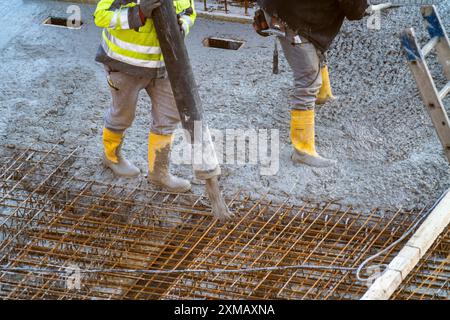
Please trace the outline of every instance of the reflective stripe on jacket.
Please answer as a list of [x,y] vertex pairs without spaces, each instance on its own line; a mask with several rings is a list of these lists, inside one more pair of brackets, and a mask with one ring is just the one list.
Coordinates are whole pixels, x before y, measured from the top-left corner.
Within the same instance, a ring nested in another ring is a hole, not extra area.
[[[140,18],[138,4],[140,0],[100,0],[94,13],[95,23],[98,27],[104,28],[102,36],[102,40],[101,47],[97,56],[96,60],[106,64],[112,59],[130,66],[130,69],[138,68],[157,69],[164,68],[164,63],[155,28],[152,19],[146,19],[144,25]],[[193,0],[173,0],[176,13],[180,15],[183,21],[189,21],[189,27],[192,26],[196,18],[196,13]],[[125,65],[120,68],[126,68]],[[115,62],[115,66],[119,65]]]

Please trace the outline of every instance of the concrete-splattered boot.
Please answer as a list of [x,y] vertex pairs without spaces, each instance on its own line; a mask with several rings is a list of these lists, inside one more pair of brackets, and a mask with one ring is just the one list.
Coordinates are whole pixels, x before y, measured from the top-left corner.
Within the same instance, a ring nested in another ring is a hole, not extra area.
[[291,159],[296,163],[302,163],[314,167],[328,167],[336,164],[336,160],[327,159],[322,157],[316,152],[315,145],[315,126],[314,122],[315,118],[315,114],[314,110],[292,110],[291,113],[291,131],[290,129],[291,140],[294,147],[294,152]]
[[115,175],[123,177],[135,177],[140,174],[140,170],[123,156],[121,152],[121,148],[123,141],[124,136],[123,133],[114,132],[104,127],[103,132],[103,144],[104,148],[103,157],[103,161],[104,165],[112,170]]
[[173,137],[172,135],[161,135],[150,133],[148,141],[148,157],[149,167],[148,180],[152,183],[164,187],[170,192],[181,193],[189,191],[191,189],[191,185],[189,181],[170,174],[170,154]]
[[337,98],[333,95],[332,91],[329,75],[328,67],[325,65],[321,70],[322,81],[322,85],[319,92],[316,100],[316,104],[320,104],[319,105],[327,103],[327,102],[335,100]]

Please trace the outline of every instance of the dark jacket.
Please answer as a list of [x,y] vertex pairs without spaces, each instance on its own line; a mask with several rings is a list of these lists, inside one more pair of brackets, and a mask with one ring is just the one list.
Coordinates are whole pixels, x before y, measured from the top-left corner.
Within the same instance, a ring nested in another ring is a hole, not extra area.
[[340,30],[345,18],[352,20],[357,20],[362,19],[368,6],[367,0],[258,0],[258,4],[270,14],[276,16],[281,20],[286,23],[288,27],[309,40],[317,46],[320,50],[325,51],[329,48],[332,42]]

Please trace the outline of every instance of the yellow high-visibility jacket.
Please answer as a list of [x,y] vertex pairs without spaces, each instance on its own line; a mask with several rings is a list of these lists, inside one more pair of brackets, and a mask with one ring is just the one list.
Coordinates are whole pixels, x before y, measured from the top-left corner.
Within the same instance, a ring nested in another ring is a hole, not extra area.
[[[100,0],[94,13],[95,23],[98,27],[104,28],[102,35],[102,42],[97,55],[96,60],[110,66],[114,69],[130,73],[140,73],[144,72],[148,76],[156,76],[165,71],[164,63],[155,28],[152,19],[146,19],[144,25],[139,13],[138,0]],[[187,34],[194,23],[196,17],[196,13],[194,5],[194,0],[173,0],[175,10],[185,24]]]

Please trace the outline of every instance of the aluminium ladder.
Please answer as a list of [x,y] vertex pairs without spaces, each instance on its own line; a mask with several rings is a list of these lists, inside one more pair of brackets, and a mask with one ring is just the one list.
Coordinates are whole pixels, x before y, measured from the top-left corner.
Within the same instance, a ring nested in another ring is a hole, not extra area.
[[[426,27],[431,39],[423,48],[420,47],[413,28],[406,29],[401,35],[402,46],[406,55],[410,69],[413,74],[415,79],[427,111],[431,118],[448,160],[450,163],[450,133],[449,118],[444,107],[443,101],[450,91],[450,46],[449,39],[444,28],[435,6],[422,6],[421,11]],[[434,48],[439,62],[442,66],[448,83],[440,90],[437,89],[425,59]]]

